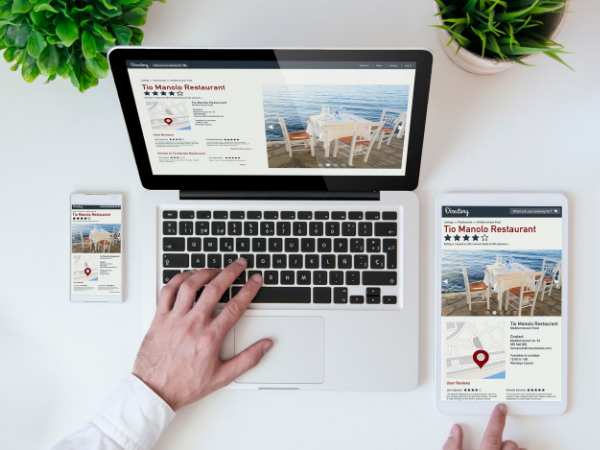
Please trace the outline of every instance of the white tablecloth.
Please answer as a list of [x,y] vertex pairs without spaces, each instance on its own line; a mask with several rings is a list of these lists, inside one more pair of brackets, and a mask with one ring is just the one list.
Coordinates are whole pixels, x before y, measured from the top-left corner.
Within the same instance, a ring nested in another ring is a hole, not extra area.
[[498,293],[499,304],[499,308],[502,309],[502,296],[504,292],[513,287],[520,287],[523,280],[523,275],[526,271],[531,273],[525,277],[525,281],[532,281],[538,273],[523,265],[518,263],[513,263],[510,270],[504,265],[501,266],[491,265],[486,266],[484,281],[487,285],[491,287],[494,291]]
[[334,119],[333,116],[325,117],[321,115],[310,116],[307,127],[307,132],[311,135],[313,139],[318,139],[324,142],[325,146],[326,156],[329,156],[330,142],[339,138],[353,135],[356,123],[369,121],[353,114],[344,114],[341,121]]

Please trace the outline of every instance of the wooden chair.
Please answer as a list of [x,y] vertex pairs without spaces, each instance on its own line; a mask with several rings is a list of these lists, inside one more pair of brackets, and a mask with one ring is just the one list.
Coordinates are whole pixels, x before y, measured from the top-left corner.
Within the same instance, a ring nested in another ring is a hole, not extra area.
[[388,109],[384,109],[379,122],[383,122],[383,126],[380,133],[380,137],[377,149],[380,149],[384,139],[387,138],[386,145],[390,145],[392,137],[394,133],[401,121],[405,122],[406,112],[402,112],[397,110]]
[[[472,310],[471,304],[476,303],[487,303],[487,309],[490,310],[490,293],[489,289],[487,285],[484,281],[480,281],[469,283],[467,271],[463,264],[461,264],[461,267],[463,275],[468,306],[470,311]],[[472,294],[483,294],[486,300],[476,301],[472,301]]]
[[108,246],[108,251],[110,254],[110,247],[112,243],[112,239],[110,234],[106,233],[105,233],[97,235],[98,239],[96,242],[96,249],[99,243],[100,244],[102,245],[102,251],[104,254],[106,250],[106,246]]
[[[314,158],[315,155],[314,146],[311,136],[308,132],[304,131],[295,132],[289,133],[288,132],[284,119],[277,114],[278,120],[282,129],[284,139],[290,158],[292,157],[292,151],[299,151],[306,150],[310,144],[311,154]],[[303,144],[305,149],[298,149],[294,150],[291,148],[295,145],[302,145]]]
[[558,281],[557,276],[560,271],[561,263],[560,261],[552,258],[544,258],[542,266],[542,274],[535,276],[536,280],[543,276],[543,280],[542,293],[540,299],[543,303],[545,294],[551,295],[555,282],[558,286]]
[[[533,317],[536,300],[543,282],[543,277],[539,276],[535,276],[535,272],[524,272],[523,274],[521,286],[507,289],[507,297],[505,309],[508,311],[509,306],[518,310],[518,316],[521,316],[523,308],[531,307],[530,315]],[[515,305],[511,304],[512,301]],[[526,279],[530,279],[527,282]]]
[[383,126],[383,122],[378,123],[372,122],[360,122],[355,125],[354,132],[352,136],[341,137],[336,140],[334,146],[333,157],[336,157],[338,152],[348,155],[348,165],[353,167],[353,158],[356,156],[364,155],[363,161],[367,162],[371,149],[379,134]]
[[82,252],[85,252],[85,245],[87,244],[89,247],[90,252],[92,252],[91,240],[89,237],[85,238],[83,236],[82,231],[79,231],[81,242],[82,248]]

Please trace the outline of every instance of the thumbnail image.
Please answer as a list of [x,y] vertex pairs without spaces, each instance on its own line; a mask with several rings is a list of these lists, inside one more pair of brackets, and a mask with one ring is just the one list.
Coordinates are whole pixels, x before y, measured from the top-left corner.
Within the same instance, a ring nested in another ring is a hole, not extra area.
[[166,100],[146,101],[147,108],[150,118],[151,124],[153,131],[174,131],[191,130],[189,114],[185,101],[181,100]]
[[409,85],[264,85],[263,90],[263,100],[268,162],[269,168],[339,168],[402,169],[409,94]]
[[71,229],[72,241],[72,253],[121,253],[121,224],[89,224],[77,223],[72,225]]
[[88,255],[79,254],[75,255],[71,255],[73,259],[72,264],[72,281],[83,282],[98,281],[99,270],[98,266],[99,260],[97,255]]
[[441,282],[442,298],[442,316],[561,316],[562,308],[562,252],[558,250],[522,250],[502,253],[498,251],[482,250],[471,251],[446,250],[442,251],[442,278]]

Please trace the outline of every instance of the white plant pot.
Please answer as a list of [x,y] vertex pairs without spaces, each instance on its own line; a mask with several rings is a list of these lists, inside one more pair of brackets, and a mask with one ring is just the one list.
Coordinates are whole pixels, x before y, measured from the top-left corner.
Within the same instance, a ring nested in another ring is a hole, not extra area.
[[[462,47],[457,54],[458,44],[455,40],[449,45],[447,45],[451,39],[451,35],[446,30],[438,29],[438,33],[440,41],[445,52],[454,63],[465,71],[481,75],[491,75],[501,72],[517,65],[515,61],[502,61],[486,57],[474,53]],[[566,3],[561,13],[546,14],[544,17],[544,25],[539,31],[550,39],[555,41],[565,22],[567,14],[565,13],[569,8],[570,1]],[[518,58],[524,62],[530,65],[530,60],[538,54],[534,54]],[[442,16],[436,16],[437,24],[443,25]],[[435,10],[437,14],[440,10],[439,5],[434,0]]]

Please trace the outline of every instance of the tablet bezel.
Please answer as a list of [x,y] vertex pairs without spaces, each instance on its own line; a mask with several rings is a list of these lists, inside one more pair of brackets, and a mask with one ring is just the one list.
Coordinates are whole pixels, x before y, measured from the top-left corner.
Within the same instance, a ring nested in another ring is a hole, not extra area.
[[[354,191],[369,192],[387,190],[414,190],[418,185],[432,66],[432,53],[426,49],[291,49],[269,49],[163,48],[128,46],[116,46],[109,51],[108,57],[124,116],[142,185],[147,189],[213,191],[236,191],[249,183],[254,191]],[[366,176],[262,175],[153,175],[126,65],[126,59],[152,60],[218,60],[323,61],[416,61],[416,69],[405,176],[389,175]],[[298,182],[297,177],[302,177],[302,183]]]
[[435,293],[435,353],[436,406],[440,412],[448,414],[490,414],[494,406],[500,402],[441,401],[441,290],[438,283],[441,278],[441,226],[442,222],[441,208],[446,205],[475,206],[561,206],[563,222],[562,246],[562,286],[561,290],[562,302],[562,329],[561,344],[562,348],[561,363],[561,400],[553,402],[548,401],[530,402],[506,401],[511,415],[544,415],[561,414],[565,412],[567,405],[568,392],[567,387],[568,363],[568,289],[569,285],[568,206],[568,200],[564,195],[557,193],[540,194],[520,193],[482,194],[458,193],[448,193],[437,197],[435,205],[435,275],[434,279]]

